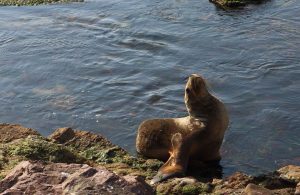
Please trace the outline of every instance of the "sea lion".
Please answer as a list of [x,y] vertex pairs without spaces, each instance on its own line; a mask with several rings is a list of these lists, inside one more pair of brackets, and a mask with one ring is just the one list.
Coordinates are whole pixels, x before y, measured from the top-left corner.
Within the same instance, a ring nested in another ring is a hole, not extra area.
[[210,161],[219,161],[221,158],[219,150],[221,146],[225,131],[227,129],[229,120],[227,112],[224,104],[209,92],[205,81],[200,75],[192,74],[188,79],[185,89],[185,94],[184,98],[186,107],[189,114],[188,116],[180,118],[173,118],[151,119],[143,122],[139,125],[136,141],[136,148],[138,153],[146,157],[159,159],[167,162],[159,169],[157,174],[150,183],[155,183],[173,177],[182,176],[185,174],[189,161],[207,162]]

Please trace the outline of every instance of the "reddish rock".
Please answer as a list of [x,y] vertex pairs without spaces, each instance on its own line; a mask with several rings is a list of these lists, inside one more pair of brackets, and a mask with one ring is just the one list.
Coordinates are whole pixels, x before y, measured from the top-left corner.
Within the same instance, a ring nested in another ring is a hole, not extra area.
[[247,185],[244,191],[245,194],[248,195],[272,195],[272,191],[265,188],[261,186],[259,186],[251,183]]
[[127,176],[121,177],[108,170],[103,167],[93,167],[83,164],[74,164],[56,163],[44,164],[40,162],[35,162],[23,161],[12,170],[0,183],[0,194],[21,194],[22,191],[26,194],[100,194],[153,194],[152,188],[147,184],[141,178],[133,176]]
[[25,138],[29,136],[30,135],[40,135],[38,132],[30,128],[26,128],[20,125],[16,124],[0,124],[0,143],[7,143],[12,141],[16,139]]
[[237,194],[241,194],[246,186],[251,182],[253,178],[245,174],[238,172],[235,173],[227,178],[226,178],[220,182],[220,181],[215,183],[216,187],[215,185],[214,193],[217,194],[233,194],[233,193]]
[[236,172],[225,180],[228,186],[232,187],[233,188],[238,188],[245,187],[252,179],[251,177],[243,173],[237,172]]

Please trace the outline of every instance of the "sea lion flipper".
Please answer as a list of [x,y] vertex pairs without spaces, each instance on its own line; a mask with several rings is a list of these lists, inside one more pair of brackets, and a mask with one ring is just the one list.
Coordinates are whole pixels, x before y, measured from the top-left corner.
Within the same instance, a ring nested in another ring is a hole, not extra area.
[[181,162],[182,162],[182,160],[178,160],[178,156],[180,153],[180,148],[182,144],[183,140],[181,133],[175,133],[172,137],[171,139],[172,149],[169,153],[170,153],[170,156],[168,160],[159,170],[156,176],[151,180],[151,184],[152,184],[166,180],[170,178],[184,176],[185,170],[185,169]]
[[180,147],[180,146],[182,143],[183,138],[182,137],[181,133],[176,133],[172,136],[171,140],[172,146],[172,151],[175,152],[173,151],[178,151]]
[[183,177],[184,175],[184,173],[180,171],[174,172],[164,173],[160,171],[154,176],[155,177],[151,180],[150,184],[152,185],[156,183],[164,181],[171,178],[178,177]]

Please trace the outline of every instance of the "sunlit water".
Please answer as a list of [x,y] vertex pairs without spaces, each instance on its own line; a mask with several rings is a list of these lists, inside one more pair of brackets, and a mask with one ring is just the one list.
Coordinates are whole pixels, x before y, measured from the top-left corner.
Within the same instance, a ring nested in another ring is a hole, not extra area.
[[238,170],[253,174],[271,170],[286,164],[300,164],[300,111],[300,2],[296,0],[273,0],[257,6],[250,6],[242,10],[225,12],[216,8],[206,0],[168,0],[164,1],[142,0],[118,0],[92,1],[88,0],[84,3],[27,7],[0,7],[0,122],[17,123],[36,129],[44,135],[48,135],[56,128],[65,126],[97,132],[102,134],[134,154],[136,130],[140,122],[146,119],[161,117],[178,117],[187,115],[183,101],[185,77],[192,73],[201,73],[208,81],[212,92],[223,100],[229,111],[231,120],[229,129],[226,134],[222,150],[223,159],[221,163],[226,175]]

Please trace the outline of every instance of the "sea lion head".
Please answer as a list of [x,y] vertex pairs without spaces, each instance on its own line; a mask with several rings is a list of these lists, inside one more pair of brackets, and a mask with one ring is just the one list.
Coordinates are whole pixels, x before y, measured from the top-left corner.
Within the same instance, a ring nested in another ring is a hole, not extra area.
[[186,84],[185,91],[185,102],[192,102],[190,103],[201,101],[205,99],[209,94],[206,83],[204,79],[204,78],[197,74],[194,74],[190,75]]
[[206,82],[205,82],[204,78],[197,74],[193,74],[188,77],[188,80],[185,89],[185,96],[184,98],[187,110],[188,111],[190,116],[195,117],[202,117],[208,111],[208,107],[210,103],[210,98],[211,96],[207,88]]

